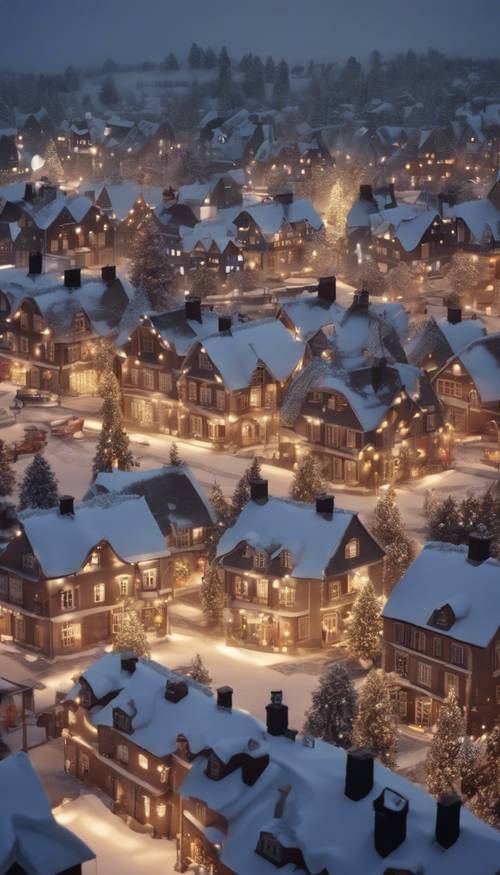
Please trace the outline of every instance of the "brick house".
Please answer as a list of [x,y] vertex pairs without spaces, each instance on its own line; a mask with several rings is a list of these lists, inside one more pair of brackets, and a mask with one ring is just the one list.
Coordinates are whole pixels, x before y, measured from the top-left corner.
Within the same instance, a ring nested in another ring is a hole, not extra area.
[[166,561],[169,554],[164,538],[145,500],[137,496],[114,496],[97,498],[74,506],[72,498],[61,497],[59,507],[42,511],[26,511],[20,514],[17,533],[0,554],[0,626],[2,634],[11,636],[17,644],[37,651],[51,658],[81,651],[98,643],[110,640],[121,624],[125,601],[134,599],[147,629],[165,633],[167,622],[165,595]]
[[226,530],[218,545],[217,558],[224,572],[227,612],[226,634],[228,642],[264,649],[288,651],[300,647],[319,647],[334,644],[343,639],[345,622],[361,582],[369,577],[380,592],[384,551],[360,521],[357,514],[336,508],[333,496],[319,496],[315,505],[268,497],[266,480],[251,483],[251,499],[233,525]]
[[398,699],[399,713],[403,721],[429,729],[436,721],[440,706],[450,689],[454,690],[465,715],[468,732],[478,735],[500,722],[500,709],[500,563],[489,556],[489,538],[475,534],[470,536],[468,547],[433,542],[426,545],[391,593],[383,611],[384,633],[384,667],[386,671],[394,671],[401,679]]
[[485,336],[486,330],[482,321],[474,318],[462,320],[462,308],[449,306],[447,310],[447,316],[445,320],[431,317],[412,340],[406,344],[406,353],[411,364],[423,369],[430,374],[443,367],[448,360],[473,341]]

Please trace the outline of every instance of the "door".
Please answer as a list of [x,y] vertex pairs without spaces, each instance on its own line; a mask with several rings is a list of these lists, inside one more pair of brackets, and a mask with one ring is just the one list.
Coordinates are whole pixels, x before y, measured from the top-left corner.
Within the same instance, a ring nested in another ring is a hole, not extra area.
[[431,724],[431,714],[432,704],[431,699],[425,698],[417,698],[415,704],[415,724],[424,728],[429,728]]
[[323,643],[327,645],[335,641],[338,634],[339,624],[338,612],[324,615],[322,623],[322,635]]
[[37,623],[34,628],[34,646],[39,648],[43,648],[43,627]]
[[354,483],[357,479],[356,464],[354,461],[346,460],[345,463],[345,483]]

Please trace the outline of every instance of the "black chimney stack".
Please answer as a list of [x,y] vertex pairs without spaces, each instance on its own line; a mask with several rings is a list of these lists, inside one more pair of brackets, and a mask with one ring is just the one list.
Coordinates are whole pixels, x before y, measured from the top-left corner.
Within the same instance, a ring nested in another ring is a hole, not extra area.
[[266,706],[266,721],[268,733],[273,736],[279,736],[283,734],[288,727],[288,706],[284,705],[282,700],[283,696],[281,689],[280,691],[271,691],[271,703]]
[[345,788],[344,792],[347,797],[354,801],[358,801],[368,795],[371,791],[373,787],[373,763],[374,759],[372,750],[367,747],[361,747],[357,748],[352,748],[347,754],[346,767]]
[[369,305],[369,293],[366,289],[362,289],[354,292],[353,300],[351,305],[351,309],[367,309]]
[[29,269],[28,274],[31,276],[40,275],[42,272],[43,262],[42,253],[38,252],[29,255]]
[[74,497],[69,495],[63,495],[59,497],[59,511],[61,516],[74,516]]
[[232,710],[232,703],[233,689],[229,686],[223,686],[218,688],[217,689],[217,708],[224,709],[230,711]]
[[436,840],[444,849],[448,849],[458,840],[460,833],[460,822],[461,800],[457,794],[453,793],[441,795],[437,801],[436,816]]
[[376,850],[381,857],[386,857],[402,844],[406,837],[406,824],[409,805],[408,800],[395,791],[386,787],[373,803],[375,814],[375,820],[374,841]]
[[64,286],[69,289],[79,288],[81,285],[81,268],[72,268],[64,270]]
[[321,515],[331,520],[334,510],[334,496],[325,493],[317,496],[316,499],[316,512]]
[[448,323],[453,324],[459,324],[462,320],[462,311],[460,307],[454,306],[449,306],[447,309],[447,319]]
[[285,205],[293,204],[294,198],[293,192],[287,191],[274,195],[273,199],[275,203],[279,203]]
[[186,682],[181,680],[177,681],[167,680],[164,694],[165,700],[175,704],[188,695],[188,686]]
[[321,277],[318,282],[317,294],[320,301],[330,305],[336,301],[336,276],[329,276],[327,277]]
[[231,332],[231,317],[225,316],[219,316],[218,321],[218,332],[221,333],[226,333],[226,334]]
[[250,482],[250,492],[251,500],[257,503],[264,504],[268,501],[268,481],[263,479],[256,479],[251,481]]
[[386,364],[385,358],[382,358],[372,365],[371,370],[371,380],[372,386],[375,392],[378,392],[381,386],[383,381],[383,377]]
[[106,265],[101,268],[101,274],[102,282],[108,285],[114,282],[116,278],[116,265]]
[[185,298],[185,313],[186,319],[197,322],[202,323],[201,299],[197,298]]
[[490,558],[490,552],[491,536],[484,526],[478,526],[478,531],[469,533],[468,542],[468,561],[479,564]]
[[23,198],[25,202],[33,202],[35,195],[35,187],[33,183],[26,183],[24,193],[24,198]]
[[374,202],[373,194],[373,190],[371,185],[367,184],[362,184],[359,188],[359,200]]
[[121,670],[130,674],[134,673],[136,669],[136,665],[138,661],[138,657],[130,654],[123,653],[121,657]]

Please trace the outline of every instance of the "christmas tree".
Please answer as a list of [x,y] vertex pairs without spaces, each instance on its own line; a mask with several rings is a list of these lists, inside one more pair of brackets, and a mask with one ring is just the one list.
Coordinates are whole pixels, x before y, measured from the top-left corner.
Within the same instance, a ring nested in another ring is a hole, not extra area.
[[101,472],[112,472],[114,466],[123,471],[131,470],[136,464],[132,453],[129,448],[129,439],[123,426],[120,407],[111,390],[108,396],[104,400],[101,412],[102,424],[93,463],[93,471],[94,477]]
[[213,563],[207,567],[203,577],[200,592],[202,610],[207,621],[211,625],[217,625],[220,623],[224,606],[224,588],[222,572],[216,564]]
[[208,671],[204,665],[200,654],[196,654],[192,659],[190,663],[189,676],[196,682],[205,686],[210,686],[212,682],[212,679]]
[[[121,394],[119,382],[109,362],[104,365],[98,386],[98,392],[101,398],[113,400],[118,405],[121,400]],[[107,355],[103,350],[96,358],[96,367],[99,368],[99,360]]]
[[354,720],[356,715],[357,698],[354,688],[345,666],[339,663],[333,663],[321,677],[318,688],[312,694],[312,704],[306,715],[304,731],[332,744],[345,748],[351,747]]
[[430,540],[457,544],[462,540],[462,529],[459,511],[457,504],[454,498],[450,495],[441,503],[436,506],[430,518],[428,528],[428,536]]
[[325,486],[322,474],[321,465],[314,455],[309,454],[305,456],[299,465],[294,475],[294,478],[290,488],[290,496],[293,500],[305,502],[314,502],[317,496],[325,491]]
[[433,494],[432,490],[426,489],[424,493],[424,499],[422,509],[423,515],[428,521],[431,517],[436,505],[436,501]]
[[173,575],[175,582],[177,586],[182,586],[186,584],[189,578],[190,574],[190,570],[189,565],[186,559],[176,559],[174,563],[173,571]]
[[137,232],[132,251],[131,282],[136,289],[142,289],[146,292],[151,308],[157,311],[169,309],[176,305],[176,283],[174,271],[168,259],[166,245],[161,233],[153,217],[149,216],[143,223]]
[[401,577],[415,557],[415,546],[407,531],[396,503],[396,494],[393,488],[389,487],[380,497],[375,507],[372,528],[373,534],[386,551],[386,555],[384,563],[384,589],[386,593],[390,592],[395,584]]
[[204,298],[217,292],[217,274],[209,268],[207,264],[203,263],[198,265],[194,271],[189,274],[190,293],[194,297]]
[[472,741],[470,737],[466,735],[460,753],[460,766],[461,792],[466,798],[470,798],[475,795],[480,754],[479,746]]
[[139,657],[150,658],[150,650],[145,629],[139,613],[133,603],[129,603],[125,607],[121,624],[118,631],[115,635],[113,641],[113,650],[121,652],[132,652]]
[[487,737],[484,756],[477,771],[477,792],[471,803],[470,807],[475,814],[496,828],[500,830],[500,726],[495,726]]
[[250,491],[247,473],[245,472],[236,485],[232,498],[231,505],[231,519],[235,521],[250,499]]
[[360,590],[353,604],[351,617],[348,624],[348,641],[350,652],[359,659],[372,661],[379,656],[381,649],[381,637],[382,631],[381,608],[371,581],[367,581]]
[[427,778],[427,785],[429,792],[436,796],[451,792],[456,792],[460,776],[461,754],[464,737],[464,724],[462,711],[457,702],[455,691],[451,688],[439,711],[435,731],[426,760]]
[[64,172],[62,164],[58,154],[55,142],[53,139],[49,139],[45,151],[45,162],[43,168],[43,173],[48,177],[51,182],[60,183],[64,178]]
[[8,458],[7,450],[4,441],[0,440],[0,498],[3,498],[11,494],[14,488],[15,482],[15,475],[14,470]]
[[251,464],[247,469],[246,473],[247,477],[249,483],[258,480],[262,478],[262,471],[261,464],[257,457],[254,457]]
[[216,482],[214,482],[209,500],[214,512],[217,522],[225,527],[229,518],[230,510],[228,503],[225,498],[220,485]]
[[412,475],[412,469],[414,465],[415,457],[406,443],[403,443],[400,448],[398,458],[398,479],[404,482],[410,480]]
[[376,757],[386,766],[390,768],[394,767],[396,763],[398,744],[397,727],[393,704],[393,694],[395,690],[395,678],[379,669],[372,669],[368,675],[361,689],[358,704],[358,715],[355,723],[354,734],[354,744],[371,747]]
[[178,449],[176,442],[173,442],[170,447],[169,456],[169,465],[177,467],[181,467],[184,463],[179,454]]
[[21,485],[19,497],[19,509],[23,510],[27,508],[42,508],[44,509],[54,507],[58,501],[58,494],[57,481],[54,473],[49,464],[40,453],[36,453],[30,465],[27,468]]

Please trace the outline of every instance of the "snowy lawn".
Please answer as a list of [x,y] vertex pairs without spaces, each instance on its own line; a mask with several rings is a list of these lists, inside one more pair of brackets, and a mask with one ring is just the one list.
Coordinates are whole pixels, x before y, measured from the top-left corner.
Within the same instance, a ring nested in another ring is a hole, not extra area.
[[91,861],[83,865],[82,871],[83,875],[129,875],[138,875],[143,872],[149,875],[174,875],[175,853],[175,842],[152,839],[149,835],[136,833],[129,829],[123,821],[109,810],[98,797],[91,794],[83,794],[78,798],[55,809],[53,813],[58,822],[72,831],[92,849],[96,855],[97,861]]

